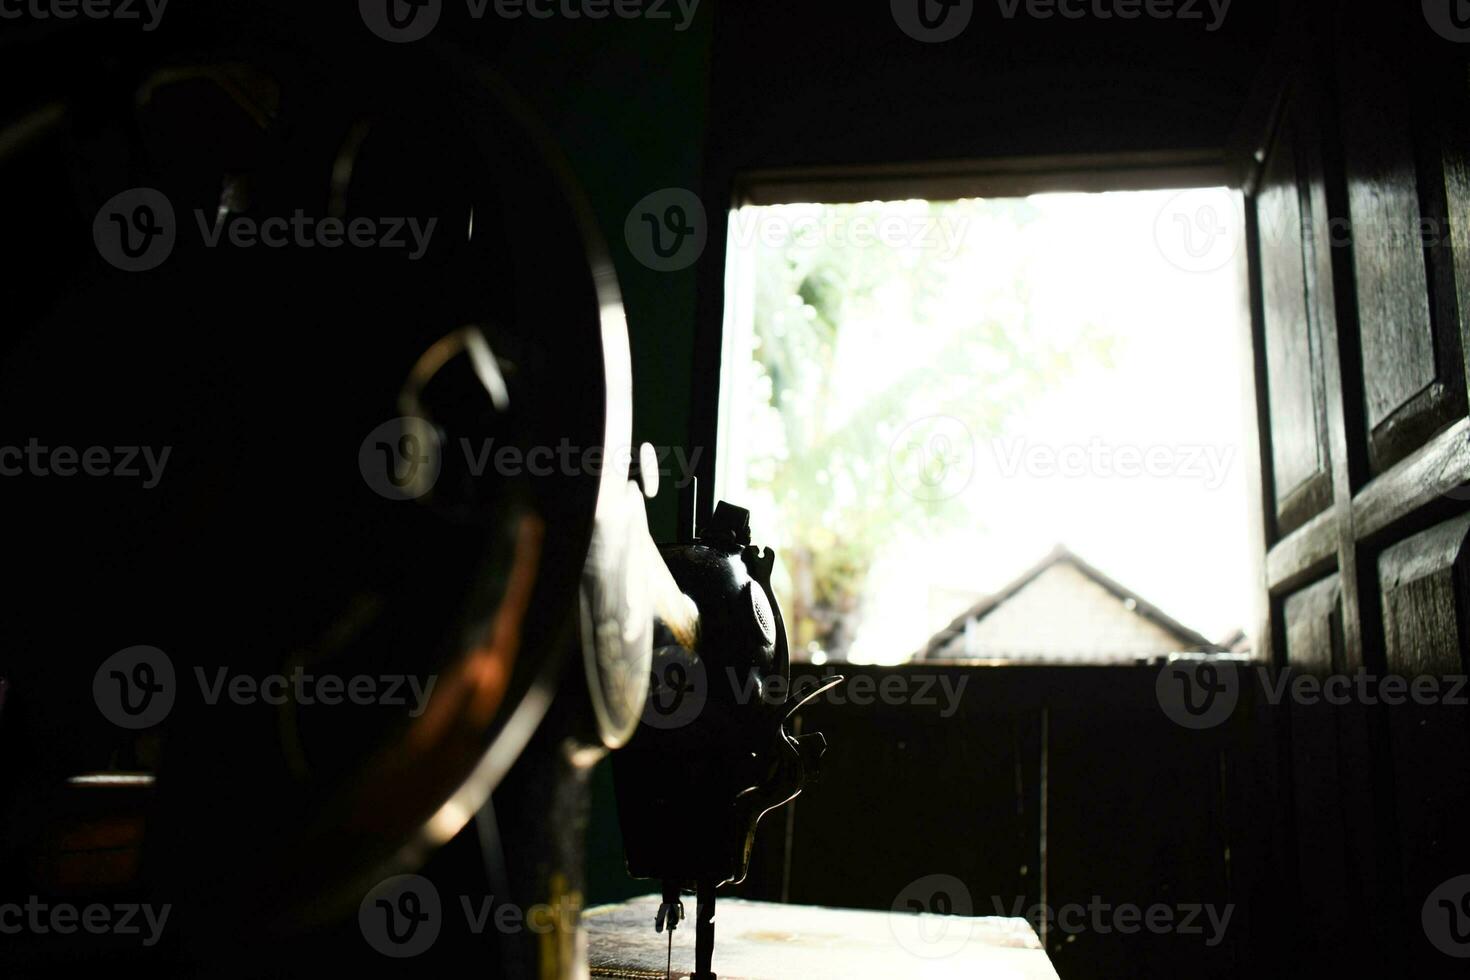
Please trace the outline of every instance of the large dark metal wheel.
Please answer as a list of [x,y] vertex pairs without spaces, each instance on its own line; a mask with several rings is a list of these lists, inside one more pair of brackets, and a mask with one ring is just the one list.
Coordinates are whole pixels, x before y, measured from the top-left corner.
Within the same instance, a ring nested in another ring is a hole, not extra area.
[[[591,740],[615,747],[632,733],[647,680],[648,618],[617,580],[640,522],[626,499],[631,400],[625,328],[612,270],[565,171],[501,82],[429,42],[394,47],[371,36],[350,10],[319,14],[307,3],[238,3],[181,9],[157,32],[121,45],[85,26],[6,43],[12,87],[0,130],[7,263],[0,380],[0,444],[139,451],[168,456],[156,479],[25,474],[1,481],[12,570],[0,671],[8,686],[0,722],[8,880],[64,887],[71,832],[101,815],[128,828],[137,853],[81,875],[82,884],[164,893],[193,925],[299,923],[338,917],[382,876],[411,869],[470,820],[531,736],[569,662],[592,697]],[[240,703],[230,682],[301,674],[379,678],[374,704]],[[152,725],[119,724],[102,702],[166,683],[168,706]],[[232,244],[233,231],[300,215],[318,228],[280,247]],[[324,245],[319,227],[330,219],[378,236],[378,246]],[[572,447],[547,470],[526,465],[531,449]],[[78,796],[109,781],[67,782],[85,773],[115,776],[104,803]],[[420,700],[404,681],[388,704],[384,677],[434,683]],[[609,462],[592,470],[581,464],[590,448]],[[509,447],[520,465],[497,464],[494,451]]]

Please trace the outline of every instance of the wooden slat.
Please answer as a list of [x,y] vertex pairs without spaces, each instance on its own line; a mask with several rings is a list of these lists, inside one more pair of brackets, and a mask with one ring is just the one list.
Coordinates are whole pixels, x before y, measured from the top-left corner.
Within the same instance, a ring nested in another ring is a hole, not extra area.
[[1337,558],[1338,531],[1333,512],[1325,511],[1289,535],[1272,548],[1267,557],[1267,578],[1271,590],[1276,593],[1289,590],[1304,581],[1316,577]]
[[1457,500],[1470,499],[1463,487],[1470,479],[1470,420],[1462,419],[1391,469],[1365,486],[1353,501],[1353,522],[1359,541],[1375,535],[1424,506],[1444,497]]

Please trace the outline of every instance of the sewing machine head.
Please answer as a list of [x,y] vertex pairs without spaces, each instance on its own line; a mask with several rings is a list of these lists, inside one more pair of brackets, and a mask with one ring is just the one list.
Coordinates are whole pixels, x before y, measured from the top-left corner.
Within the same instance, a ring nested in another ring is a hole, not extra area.
[[749,511],[721,502],[698,540],[660,549],[676,584],[699,609],[699,632],[692,648],[661,627],[656,631],[652,691],[638,732],[613,760],[620,818],[629,870],[634,877],[662,880],[665,899],[656,927],[674,929],[683,915],[677,898],[682,887],[695,885],[700,895],[700,977],[708,975],[708,947],[712,947],[714,888],[745,879],[757,825],[764,814],[795,798],[816,773],[826,742],[819,733],[792,737],[785,725],[798,706],[841,680],[837,678],[794,699],[790,691],[790,656],[784,624],[770,585],[774,552],[751,545]]

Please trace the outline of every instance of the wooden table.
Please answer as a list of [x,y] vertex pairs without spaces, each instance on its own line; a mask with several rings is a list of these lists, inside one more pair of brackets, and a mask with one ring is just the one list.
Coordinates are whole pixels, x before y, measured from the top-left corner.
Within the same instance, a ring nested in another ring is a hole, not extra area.
[[[1057,980],[1057,976],[1028,921],[1018,918],[971,918],[798,906],[720,898],[717,906],[714,972],[723,980],[862,980],[868,978],[927,980],[982,977],[986,980]],[[652,894],[615,905],[596,907],[585,914],[592,977],[631,980],[664,980],[668,938],[653,931],[660,898]],[[694,968],[694,900],[684,902],[688,916],[673,937],[673,977],[686,978]]]

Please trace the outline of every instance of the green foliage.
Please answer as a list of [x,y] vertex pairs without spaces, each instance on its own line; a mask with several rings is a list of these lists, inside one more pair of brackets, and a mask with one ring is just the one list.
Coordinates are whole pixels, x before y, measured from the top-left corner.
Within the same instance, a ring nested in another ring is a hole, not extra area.
[[[994,243],[1021,238],[1034,213],[1026,201],[901,202],[772,210],[816,218],[829,233],[757,246],[753,400],[766,403],[754,419],[760,455],[747,460],[749,487],[768,497],[779,514],[789,586],[783,599],[794,648],[843,658],[861,615],[864,584],[874,557],[902,535],[931,536],[959,523],[977,524],[989,518],[972,490],[944,500],[916,499],[894,477],[889,464],[894,440],[912,421],[946,415],[964,424],[977,448],[999,432],[1007,414],[1066,378],[1080,359],[1106,359],[1107,349],[1084,324],[1057,331],[1032,321],[1025,264],[1045,259],[1016,248],[996,257]],[[853,228],[901,220],[908,233],[908,243],[853,245]]]

